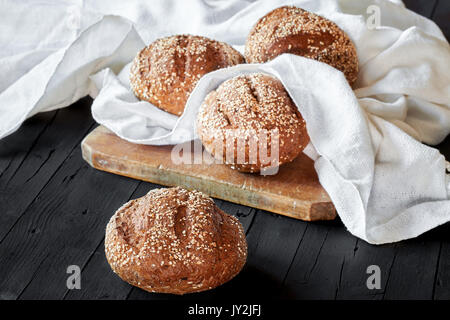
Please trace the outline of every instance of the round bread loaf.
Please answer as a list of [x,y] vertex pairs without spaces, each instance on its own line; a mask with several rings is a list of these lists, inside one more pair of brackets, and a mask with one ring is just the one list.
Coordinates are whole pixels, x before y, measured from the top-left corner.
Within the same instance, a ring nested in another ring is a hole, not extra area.
[[228,44],[199,36],[187,35],[176,35],[157,40],[140,51],[133,62],[130,71],[130,82],[132,90],[139,99],[147,101],[168,112],[177,115],[181,115],[184,109],[186,101],[200,78],[205,74],[215,70],[243,63],[245,58]]
[[285,6],[276,9],[270,12],[259,20],[249,33],[246,43],[245,50],[245,58],[248,63],[263,63],[272,59],[283,53],[289,53],[298,55],[313,59],[326,63],[343,72],[350,85],[353,85],[357,78],[358,72],[358,61],[355,47],[347,35],[333,22],[320,16],[297,7],[289,6]]
[[181,294],[208,290],[227,282],[240,272],[245,263],[247,255],[247,244],[242,226],[238,219],[225,213],[219,209],[211,198],[200,192],[177,188],[154,189],[144,196],[124,204],[111,218],[106,228],[105,247],[106,257],[113,271],[126,282],[150,292]]
[[309,141],[305,122],[298,110],[280,81],[271,76],[260,73],[256,73],[234,77],[224,82],[218,88],[207,95],[199,110],[197,117],[197,132],[206,150],[219,160],[242,172],[255,172],[272,167],[277,167],[282,164],[293,160],[302,151]]

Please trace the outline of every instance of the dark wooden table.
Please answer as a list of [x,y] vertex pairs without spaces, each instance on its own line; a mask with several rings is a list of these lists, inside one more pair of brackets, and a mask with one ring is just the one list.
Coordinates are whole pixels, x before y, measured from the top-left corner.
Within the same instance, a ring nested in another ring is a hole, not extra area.
[[[0,299],[219,299],[228,297],[319,299],[450,299],[450,223],[446,224],[415,239],[389,245],[373,246],[349,234],[339,219],[332,222],[307,223],[263,211],[218,200],[217,204],[225,211],[237,216],[245,227],[249,248],[248,261],[243,271],[232,281],[212,291],[182,297],[148,293],[122,282],[110,269],[104,254],[104,231],[109,218],[120,205],[129,200],[143,195],[156,185],[98,171],[87,165],[81,158],[80,143],[84,136],[96,126],[90,114],[91,98],[84,98],[69,108],[37,115],[27,121],[18,132],[0,141]],[[450,33],[450,0],[412,0],[405,3],[413,10],[434,20],[449,37]],[[68,265],[78,265],[81,269],[81,290],[69,290],[66,285]],[[369,290],[366,285],[368,276],[366,272],[368,265],[378,265],[381,270],[381,289]],[[437,147],[450,159],[450,137]]]

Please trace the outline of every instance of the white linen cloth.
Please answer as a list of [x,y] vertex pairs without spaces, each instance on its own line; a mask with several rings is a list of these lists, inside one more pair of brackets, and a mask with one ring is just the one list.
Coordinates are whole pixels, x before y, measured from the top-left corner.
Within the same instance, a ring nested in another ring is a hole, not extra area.
[[[95,97],[92,109],[94,119],[129,141],[150,144],[176,144],[195,138],[194,120],[197,108],[206,94],[226,79],[241,73],[261,71],[277,76],[284,84],[306,121],[311,143],[308,154],[313,158],[320,181],[329,194],[343,222],[351,233],[371,243],[378,244],[398,241],[413,237],[450,220],[450,178],[445,172],[445,159],[438,151],[421,143],[436,144],[450,133],[450,47],[438,27],[432,22],[406,9],[399,0],[334,0],[262,1],[226,0],[93,1],[0,1],[0,71],[4,76],[0,78],[0,138],[14,132],[26,118],[39,112],[67,106],[88,94]],[[190,97],[183,115],[179,118],[164,112],[146,102],[138,101],[130,91],[128,80],[129,63],[143,46],[162,36],[183,33],[199,34],[229,43],[242,52],[247,34],[257,19],[269,11],[284,4],[293,4],[333,20],[349,35],[356,45],[360,66],[358,81],[353,92],[340,72],[322,63],[291,55],[283,55],[264,65],[241,65],[211,73],[203,77]],[[380,11],[381,25],[372,30],[367,27],[367,7],[375,4]]]

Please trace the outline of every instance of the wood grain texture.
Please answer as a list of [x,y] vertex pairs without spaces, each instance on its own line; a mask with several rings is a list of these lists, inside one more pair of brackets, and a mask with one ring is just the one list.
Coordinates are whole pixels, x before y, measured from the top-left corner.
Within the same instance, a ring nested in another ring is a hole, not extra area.
[[[419,237],[396,244],[374,246],[357,239],[346,231],[340,220],[309,223],[271,214],[257,209],[216,199],[217,205],[225,211],[238,217],[244,226],[252,253],[249,257],[247,266],[236,278],[219,288],[192,296],[177,296],[153,294],[132,287],[118,278],[111,270],[105,258],[103,244],[104,228],[110,216],[122,204],[160,186],[92,169],[81,158],[79,143],[93,122],[90,113],[91,98],[86,98],[66,109],[37,115],[26,122],[16,133],[0,141],[0,299],[30,298],[81,299],[156,299],[184,300],[195,299],[222,301],[227,299],[264,300],[280,297],[300,299],[416,299],[421,298],[450,299],[450,223],[443,225]],[[426,17],[434,11],[433,19],[442,27],[449,26],[448,11],[448,0],[411,0],[404,3]],[[66,285],[66,268],[68,263],[80,265],[82,272],[81,290],[67,290]],[[373,263],[381,268],[381,290],[368,290],[366,268]],[[450,137],[436,147],[449,159],[450,155]],[[433,9],[435,3],[441,4]]]
[[354,254],[354,250],[357,239],[337,223],[333,222],[322,223],[318,224],[308,224],[307,228],[298,248],[290,269],[285,279],[283,289],[285,297],[301,299],[335,299],[337,295],[342,282],[342,269],[348,259]]
[[0,200],[2,212],[0,216],[0,242],[23,213],[45,186],[54,173],[68,157],[71,151],[78,147],[80,142],[95,122],[90,118],[89,99],[82,99],[71,108],[65,110],[40,114],[26,123],[17,133],[7,137],[0,142],[0,159],[12,159],[0,175]]
[[433,295],[435,276],[438,264],[437,263],[439,255],[439,242],[435,241],[426,241],[422,238],[414,239],[407,243],[403,242],[396,244],[396,254],[391,269],[389,278],[385,290],[383,298],[386,300],[394,300],[403,299],[407,300],[426,299],[432,299]]
[[0,244],[0,291],[10,297],[22,299],[62,299],[68,290],[65,283],[68,276],[66,270],[69,265],[78,265],[82,270],[104,237],[106,224],[111,216],[132,194],[139,182],[115,175],[106,175],[101,172],[93,170],[82,160],[80,149],[76,148],[62,166],[58,169],[45,188],[25,212],[11,231]]
[[335,218],[336,212],[326,191],[321,187],[313,166],[313,162],[306,155],[302,154],[291,163],[281,166],[279,172],[275,175],[264,176],[257,174],[245,174],[231,169],[227,166],[219,164],[175,164],[171,159],[172,146],[150,146],[133,144],[119,138],[103,126],[99,126],[86,137],[82,143],[83,157],[93,167],[102,170],[134,178],[169,186],[182,186],[188,189],[200,190],[213,197],[277,213],[298,219],[310,221],[321,220],[331,220]]

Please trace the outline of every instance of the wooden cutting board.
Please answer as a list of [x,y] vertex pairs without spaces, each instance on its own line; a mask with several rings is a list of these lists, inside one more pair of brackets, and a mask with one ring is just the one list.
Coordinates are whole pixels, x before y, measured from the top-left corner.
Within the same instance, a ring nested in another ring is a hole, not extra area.
[[97,169],[146,181],[168,186],[180,186],[201,191],[213,197],[269,211],[298,219],[310,221],[319,220],[333,220],[336,215],[335,209],[328,195],[319,182],[311,160],[303,153],[291,163],[281,166],[277,174],[265,176],[254,174],[241,173],[221,164],[176,164],[171,161],[171,153],[173,146],[152,146],[133,144],[120,138],[103,126],[99,126],[86,137],[81,144],[83,157],[91,166]]

